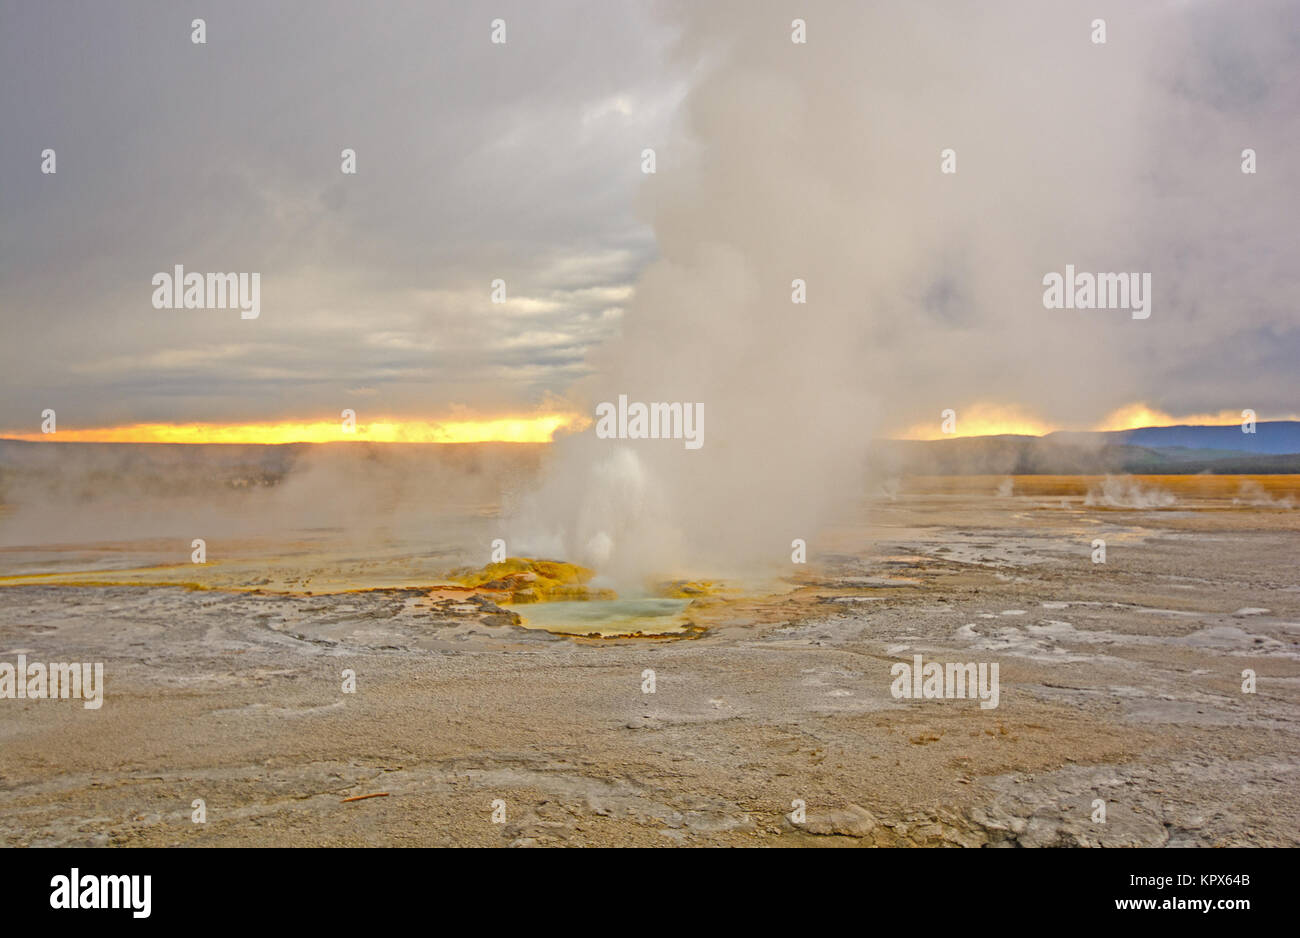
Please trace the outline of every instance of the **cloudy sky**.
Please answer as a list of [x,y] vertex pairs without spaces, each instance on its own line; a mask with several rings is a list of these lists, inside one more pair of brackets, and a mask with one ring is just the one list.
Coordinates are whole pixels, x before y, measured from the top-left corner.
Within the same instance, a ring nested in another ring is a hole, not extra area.
[[[939,3],[346,2],[0,2],[0,431],[34,433],[44,407],[57,409],[60,429],[160,422],[335,420],[343,408],[404,419],[523,413],[626,389],[660,400],[702,399],[781,412],[767,389],[809,384],[797,407],[831,409],[830,433],[864,413],[889,432],[939,418],[940,408],[1026,415],[1050,426],[1095,426],[1118,408],[1139,404],[1180,417],[1255,408],[1262,419],[1295,414],[1300,337],[1296,220],[1300,215],[1300,20],[1293,1],[1190,0]],[[1153,316],[1137,322],[1122,312],[1044,310],[1041,277],[1072,263],[1081,270],[1152,272]],[[262,316],[242,321],[237,311],[153,309],[151,277],[180,263],[190,271],[259,271]],[[808,279],[810,304],[791,309],[791,278]],[[790,43],[792,17],[808,19],[808,44]],[[657,176],[641,174],[642,148],[657,148]],[[940,151],[956,148],[958,173],[940,174]],[[343,148],[357,151],[357,175],[339,172]],[[1259,173],[1241,173],[1241,150],[1257,151]],[[507,44],[489,42],[495,17],[507,20]],[[191,43],[192,18],[206,19],[206,45]],[[40,173],[43,149],[57,151],[57,174]],[[1090,41],[1095,17],[1107,18],[1107,43]],[[494,278],[507,281],[507,303],[489,301]]]
[[[0,6],[0,127],[0,298],[4,344],[0,428],[30,429],[45,406],[57,409],[62,427],[158,421],[248,421],[336,414],[345,406],[397,415],[527,411],[582,373],[584,352],[616,329],[637,272],[654,253],[654,236],[637,209],[640,149],[659,144],[684,87],[665,60],[671,32],[641,4],[547,2],[482,4],[313,2],[309,3],[9,3]],[[181,262],[190,271],[259,271],[263,314],[253,322],[226,311],[153,309],[150,277]],[[490,20],[507,19],[507,45],[490,44]],[[57,174],[40,175],[40,152],[48,147],[57,153]],[[191,19],[206,18],[207,45],[191,43]],[[357,175],[342,174],[340,151],[357,151]],[[508,303],[490,303],[490,283],[506,280]]]

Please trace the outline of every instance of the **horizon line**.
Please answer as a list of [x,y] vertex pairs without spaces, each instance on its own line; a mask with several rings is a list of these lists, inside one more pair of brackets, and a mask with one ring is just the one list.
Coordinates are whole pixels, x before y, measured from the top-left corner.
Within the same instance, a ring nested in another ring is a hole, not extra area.
[[[491,443],[514,445],[546,445],[556,442],[556,433],[582,432],[592,421],[570,415],[549,415],[537,418],[503,418],[485,421],[408,422],[413,428],[386,421],[357,426],[356,433],[345,432],[334,422],[329,422],[330,436],[318,432],[323,423],[290,425],[312,427],[318,438],[297,439],[199,438],[215,428],[217,437],[248,428],[263,436],[284,432],[285,424],[216,425],[200,424],[152,424],[21,434],[0,433],[0,442],[39,443],[76,443],[105,445],[236,446],[273,446],[355,444],[452,446]],[[1240,421],[1228,423],[1164,423],[1100,429],[1053,429],[1038,433],[1013,430],[920,437],[903,435],[872,436],[874,442],[939,442],[958,439],[972,440],[1005,437],[1041,439],[1058,434],[1115,434],[1157,429],[1226,429],[1242,426]],[[1256,426],[1263,424],[1300,423],[1300,417],[1293,416],[1255,421]],[[163,427],[162,435],[151,438],[132,438],[131,430],[154,431]]]

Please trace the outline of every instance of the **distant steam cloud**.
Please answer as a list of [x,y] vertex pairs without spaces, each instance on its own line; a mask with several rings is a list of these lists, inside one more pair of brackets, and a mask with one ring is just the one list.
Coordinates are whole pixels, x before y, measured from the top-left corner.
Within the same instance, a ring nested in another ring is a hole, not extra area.
[[1085,498],[1085,505],[1119,508],[1149,509],[1171,507],[1177,500],[1173,494],[1158,487],[1143,483],[1130,476],[1113,477],[1108,475],[1100,485],[1091,488]]

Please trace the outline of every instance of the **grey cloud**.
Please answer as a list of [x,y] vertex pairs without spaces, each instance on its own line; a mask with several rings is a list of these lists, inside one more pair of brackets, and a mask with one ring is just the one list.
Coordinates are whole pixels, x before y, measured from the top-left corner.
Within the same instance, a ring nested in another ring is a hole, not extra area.
[[[198,11],[164,2],[72,5],[5,2],[0,11],[0,77],[5,88],[0,123],[0,319],[4,332],[0,428],[30,428],[43,406],[62,405],[71,425],[140,420],[261,419],[335,412],[350,386],[371,386],[371,410],[434,416],[451,405],[517,410],[563,388],[573,377],[573,363],[545,342],[531,357],[522,336],[564,333],[578,356],[611,333],[609,289],[628,289],[654,247],[637,210],[640,148],[665,134],[681,81],[662,65],[671,32],[643,6],[597,3],[387,3],[373,10],[349,2],[223,3]],[[250,323],[222,311],[152,309],[150,276],[177,263],[198,271],[260,271],[263,279],[263,317]],[[488,303],[490,282],[506,278],[512,299],[545,298],[551,308],[525,322]],[[489,23],[500,15],[509,23],[506,47],[489,44]],[[58,152],[58,175],[39,174],[39,153],[47,145]],[[358,151],[358,175],[342,175],[339,154],[345,146]],[[206,18],[208,45],[191,45],[189,21]],[[531,363],[523,380],[502,378]]]

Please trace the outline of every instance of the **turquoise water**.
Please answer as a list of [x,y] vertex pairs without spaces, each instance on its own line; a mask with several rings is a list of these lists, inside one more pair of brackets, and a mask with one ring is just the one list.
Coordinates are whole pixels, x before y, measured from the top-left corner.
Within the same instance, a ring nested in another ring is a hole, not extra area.
[[645,598],[606,600],[550,602],[513,607],[523,618],[525,627],[569,634],[591,634],[612,635],[641,633],[665,633],[682,631],[687,623],[682,613],[690,601],[679,599]]

